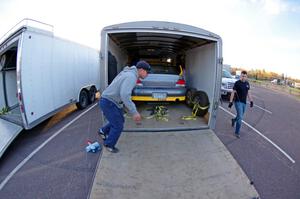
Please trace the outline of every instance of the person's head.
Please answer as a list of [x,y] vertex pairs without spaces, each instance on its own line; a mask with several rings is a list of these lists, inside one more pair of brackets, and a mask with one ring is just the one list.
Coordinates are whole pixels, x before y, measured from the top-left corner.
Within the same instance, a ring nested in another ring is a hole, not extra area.
[[138,71],[138,77],[143,79],[147,77],[148,73],[149,72],[151,71],[151,67],[147,62],[142,60],[142,61],[137,62],[136,67]]
[[247,72],[246,71],[242,71],[240,76],[240,80],[244,82],[247,80]]

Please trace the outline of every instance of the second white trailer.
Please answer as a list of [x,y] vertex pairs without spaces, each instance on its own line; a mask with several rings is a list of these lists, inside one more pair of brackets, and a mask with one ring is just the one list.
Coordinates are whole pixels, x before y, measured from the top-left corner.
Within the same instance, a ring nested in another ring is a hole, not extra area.
[[0,144],[0,156],[14,138],[23,128],[30,129],[59,111],[64,107],[75,102],[78,107],[82,109],[86,107],[95,100],[95,94],[100,86],[99,52],[94,49],[54,36],[53,32],[42,28],[37,28],[27,24],[21,25],[9,34],[0,44],[0,130],[1,141]]

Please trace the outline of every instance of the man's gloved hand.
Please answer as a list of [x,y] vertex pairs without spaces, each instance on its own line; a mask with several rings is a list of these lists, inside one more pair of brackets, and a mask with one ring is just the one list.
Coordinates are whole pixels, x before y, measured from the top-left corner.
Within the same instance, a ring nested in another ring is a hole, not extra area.
[[253,101],[250,101],[250,107],[252,108],[254,104]]
[[229,103],[228,107],[231,108],[233,104],[234,103],[230,102]]

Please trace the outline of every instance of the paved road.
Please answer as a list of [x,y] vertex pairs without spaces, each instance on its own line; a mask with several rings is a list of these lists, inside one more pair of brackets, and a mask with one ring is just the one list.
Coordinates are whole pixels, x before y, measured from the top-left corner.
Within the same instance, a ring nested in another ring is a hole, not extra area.
[[[252,109],[248,107],[244,120],[269,139],[280,148],[296,162],[294,163],[281,152],[277,149],[269,142],[252,129],[243,124],[241,132],[241,139],[236,139],[233,135],[234,130],[231,126],[230,122],[231,116],[226,112],[219,108],[216,130],[216,134],[226,146],[254,184],[262,199],[280,199],[284,198],[293,199],[300,199],[300,193],[299,189],[300,185],[300,129],[300,102],[294,98],[290,97],[285,94],[271,91],[264,88],[254,87],[252,90],[256,106]],[[235,114],[234,108],[231,110],[227,108],[229,102],[224,102],[221,106]]]
[[[85,153],[86,139],[94,140],[98,139],[96,132],[99,127],[99,110],[97,106],[89,111],[65,129],[47,144],[26,163],[7,183],[0,192],[0,198],[8,198],[12,199],[17,198],[23,199],[42,198],[77,198],[79,199],[86,198],[91,188],[96,167],[101,153]],[[1,159],[0,164],[0,184],[14,168],[46,140],[71,121],[86,110],[78,111],[75,106],[71,106],[65,110],[31,130],[22,132],[9,148]]]
[[[261,88],[256,87],[252,89],[255,99],[255,107],[247,112],[244,120],[276,144],[296,162],[294,163],[281,152],[252,129],[243,125],[240,139],[236,139],[233,135],[233,129],[230,125],[231,116],[220,108],[218,115],[216,130],[216,134],[226,146],[251,180],[252,180],[262,199],[300,199],[299,189],[300,185],[300,137],[299,133],[300,125],[299,115],[300,111],[300,102],[283,94],[277,93]],[[90,190],[100,153],[93,154],[84,152],[87,139],[95,140],[99,139],[95,133],[99,127],[100,115],[98,107],[94,107],[61,132],[38,152],[17,172],[10,179],[0,192],[0,198],[86,198]],[[11,145],[0,161],[0,184],[14,168],[46,140],[71,121],[85,111],[76,111],[76,107],[72,106],[31,130],[23,132]],[[235,114],[234,109],[230,110],[226,107],[228,103],[224,101],[222,108]]]

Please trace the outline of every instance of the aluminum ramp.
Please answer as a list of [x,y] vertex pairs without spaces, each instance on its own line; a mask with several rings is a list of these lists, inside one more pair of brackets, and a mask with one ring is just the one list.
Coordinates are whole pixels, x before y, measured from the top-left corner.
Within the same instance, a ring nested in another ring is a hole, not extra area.
[[257,197],[258,193],[250,183],[248,178],[223,144],[212,131],[208,130],[202,130],[175,132],[124,132],[120,138],[118,145],[120,152],[115,154],[108,152],[104,149],[102,156],[99,163],[89,198],[94,199],[102,198],[125,199],[172,199],[176,198],[185,199],[247,199]]
[[11,143],[16,137],[23,129],[24,128],[20,126],[13,123],[0,118],[0,158]]

